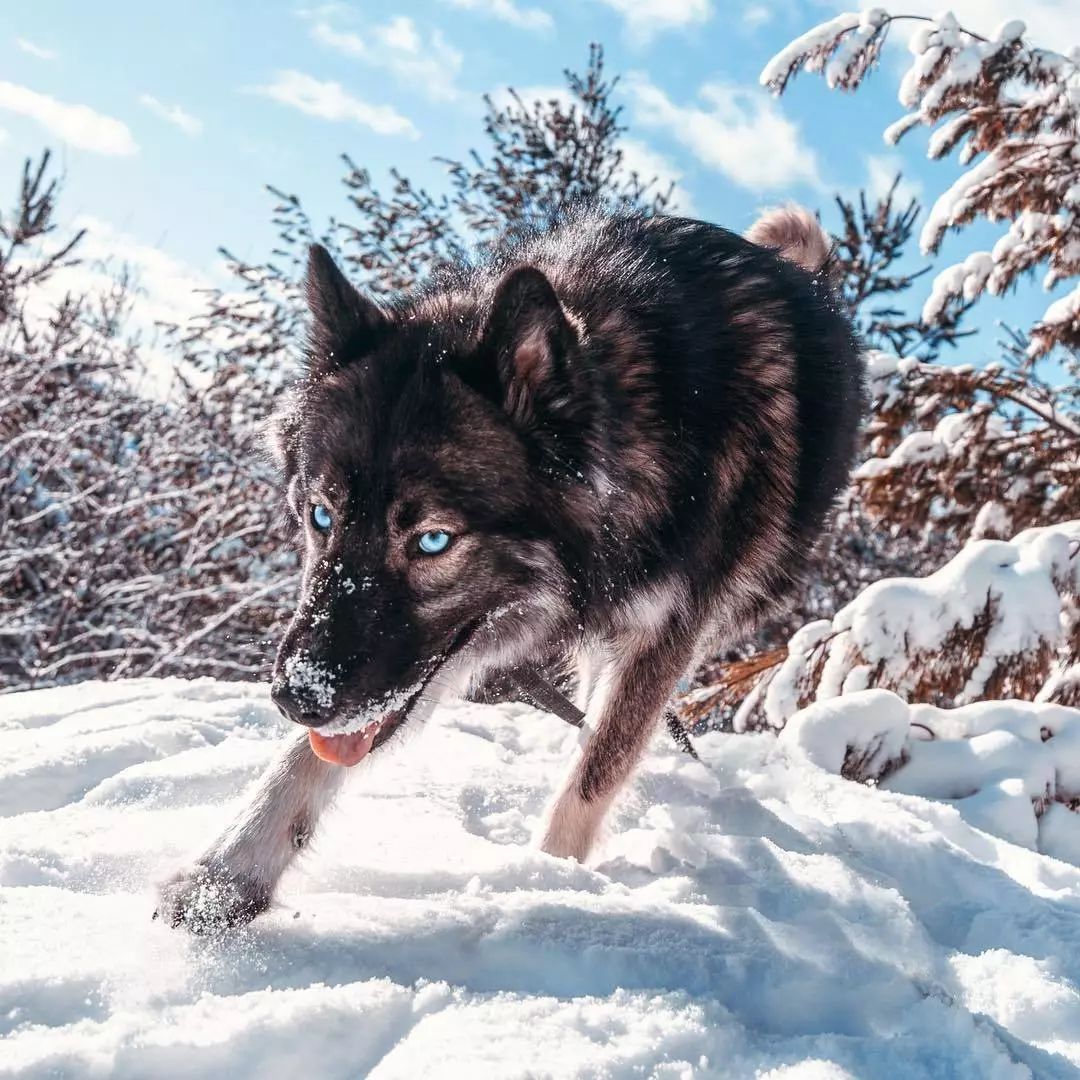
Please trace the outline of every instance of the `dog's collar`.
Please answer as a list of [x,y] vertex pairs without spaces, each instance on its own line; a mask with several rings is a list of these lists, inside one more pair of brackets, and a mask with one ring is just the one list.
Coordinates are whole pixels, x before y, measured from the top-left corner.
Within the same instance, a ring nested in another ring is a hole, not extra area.
[[[584,725],[584,713],[573,704],[561,691],[532,668],[522,667],[509,671],[507,678],[525,702],[544,711],[552,713],[571,725],[581,729]],[[673,708],[666,707],[665,718],[669,733],[682,751],[696,760],[700,760],[687,731]]]

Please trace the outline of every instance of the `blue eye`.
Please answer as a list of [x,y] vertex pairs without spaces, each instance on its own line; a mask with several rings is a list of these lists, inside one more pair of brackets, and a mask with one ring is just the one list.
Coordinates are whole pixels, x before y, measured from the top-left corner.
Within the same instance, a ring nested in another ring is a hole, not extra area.
[[443,530],[431,530],[422,534],[419,540],[419,549],[426,554],[433,555],[441,553],[447,549],[451,540],[451,535]]
[[314,526],[318,531],[323,532],[329,531],[333,523],[333,518],[329,510],[325,505],[319,504],[315,504],[311,510],[311,519]]

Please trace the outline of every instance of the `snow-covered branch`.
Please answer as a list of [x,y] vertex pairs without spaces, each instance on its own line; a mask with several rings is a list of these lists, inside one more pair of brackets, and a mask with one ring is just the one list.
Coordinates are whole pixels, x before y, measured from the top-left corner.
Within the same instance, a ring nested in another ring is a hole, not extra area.
[[[921,234],[923,252],[936,252],[946,231],[963,227],[978,218],[1013,223],[990,252],[980,252],[939,274],[923,318],[935,318],[951,295],[973,299],[985,290],[998,294],[1045,264],[1047,287],[1080,274],[1080,65],[1077,59],[1027,44],[1024,25],[1019,19],[1004,23],[988,38],[962,26],[950,12],[933,19],[888,13],[877,8],[832,18],[792,42],[764,67],[760,82],[780,94],[799,70],[822,72],[830,87],[854,90],[877,61],[892,23],[916,17],[921,24],[910,40],[911,64],[899,87],[899,101],[909,112],[886,129],[885,140],[894,142],[919,124],[937,128],[930,138],[929,157],[938,158],[958,149],[960,163],[971,166],[934,202]],[[1057,345],[1080,347],[1080,290],[1053,303],[1031,331],[1030,355],[1040,357]]]

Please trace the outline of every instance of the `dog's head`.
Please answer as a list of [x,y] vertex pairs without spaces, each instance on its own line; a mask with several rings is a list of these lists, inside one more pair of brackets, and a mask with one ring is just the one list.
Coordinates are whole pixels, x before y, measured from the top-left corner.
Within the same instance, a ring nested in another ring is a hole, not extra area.
[[550,501],[551,477],[538,477],[551,458],[542,447],[570,424],[583,399],[571,375],[578,338],[546,276],[531,266],[510,270],[489,295],[464,304],[447,298],[386,310],[357,293],[320,246],[311,252],[307,284],[312,323],[305,375],[272,425],[272,436],[303,545],[303,586],[295,614],[277,655],[272,696],[286,716],[313,728],[312,747],[326,759],[351,765],[401,723],[415,705],[487,668],[517,661],[557,633],[569,618],[569,587]]

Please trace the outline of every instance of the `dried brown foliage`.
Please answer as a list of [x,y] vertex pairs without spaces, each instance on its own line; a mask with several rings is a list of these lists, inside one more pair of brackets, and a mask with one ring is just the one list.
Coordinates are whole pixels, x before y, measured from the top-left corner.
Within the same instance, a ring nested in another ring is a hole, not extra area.
[[205,673],[244,678],[259,674],[280,609],[277,596],[289,586],[294,565],[271,518],[275,502],[271,474],[232,417],[230,392],[214,382],[195,388],[181,380],[170,402],[152,401],[132,388],[141,363],[138,346],[121,335],[133,294],[123,278],[108,296],[69,296],[47,315],[36,302],[55,271],[78,259],[78,234],[57,243],[52,235],[57,182],[47,176],[47,154],[35,169],[27,168],[14,214],[0,226],[9,246],[0,269],[0,294],[7,298],[0,320],[0,352],[4,375],[0,412],[0,687],[31,687],[90,677]]
[[[939,158],[956,150],[965,166],[981,156],[936,202],[923,229],[921,241],[924,252],[936,251],[946,230],[960,228],[980,218],[991,222],[1010,221],[1012,226],[990,252],[979,252],[939,275],[929,307],[931,313],[946,293],[972,299],[985,290],[1002,294],[1022,277],[1045,265],[1047,285],[1080,275],[1080,103],[1075,94],[1078,60],[1024,42],[1022,22],[1004,23],[993,40],[961,26],[950,13],[936,19],[874,11],[840,16],[808,32],[776,56],[762,73],[762,83],[780,94],[800,69],[823,72],[830,86],[853,91],[876,63],[891,26],[900,19],[921,22],[911,43],[914,60],[900,87],[900,100],[910,111],[886,131],[886,138],[894,142],[917,125],[938,126],[930,141],[930,156]],[[1051,306],[1030,331],[1029,355],[1043,356],[1056,346],[1080,348],[1080,287]]]
[[871,422],[866,426],[871,456],[855,473],[855,488],[864,506],[879,519],[887,520],[891,529],[920,542],[928,533],[947,534],[961,541],[980,536],[1005,536],[1029,525],[1080,518],[1080,416],[1068,394],[1043,385],[1024,370],[1008,370],[998,363],[980,369],[942,366],[879,357]]
[[809,623],[793,636],[788,646],[714,672],[714,680],[684,697],[682,716],[695,723],[710,721],[739,730],[777,729],[795,712],[815,701],[856,690],[884,687],[909,700],[947,708],[975,701],[1014,698],[1071,704],[1076,700],[1077,666],[1080,662],[1080,520],[1019,535],[1015,541],[968,549],[931,578],[876,582],[833,619]]
[[[790,629],[837,610],[813,599],[849,600],[869,581],[868,566],[879,569],[878,578],[927,574],[976,537],[1006,537],[1027,526],[1080,518],[1080,390],[1075,319],[1041,320],[1028,334],[1010,330],[998,362],[949,368],[933,362],[941,346],[964,336],[960,321],[984,290],[1001,292],[1045,262],[1050,282],[1077,274],[1080,245],[1080,154],[1076,153],[1078,105],[1069,88],[1077,73],[1076,61],[1025,45],[1020,24],[1005,25],[993,42],[961,28],[951,16],[924,20],[912,44],[914,60],[900,97],[912,111],[886,133],[893,141],[916,124],[943,125],[931,139],[932,154],[940,156],[959,146],[964,164],[984,154],[934,206],[922,231],[923,251],[935,251],[944,233],[981,217],[1013,223],[998,245],[940,273],[919,319],[907,318],[893,299],[926,272],[896,274],[892,265],[911,236],[918,208],[840,204],[844,228],[836,243],[845,297],[871,347],[871,411],[866,431],[865,456],[835,530],[820,552],[818,575],[793,618],[773,625]],[[798,70],[821,71],[830,86],[854,90],[876,61],[895,17],[879,10],[834,18],[792,42],[763,71],[762,82],[781,93]],[[951,704],[979,662],[996,614],[989,596],[984,616],[942,639],[931,656],[903,647],[904,663],[868,665],[858,684],[898,687],[913,700]],[[1075,627],[1070,652],[1045,651],[996,657],[984,693],[1074,700],[1077,680],[1067,673],[1077,654]],[[765,688],[782,669],[789,650],[772,648],[770,665],[759,663],[749,705],[739,663],[715,666],[685,702],[691,718],[709,713],[729,724],[742,705],[741,723],[758,724]],[[853,648],[826,637],[801,657],[799,704],[814,699],[833,648]],[[845,661],[858,668],[866,659],[853,652]],[[1077,618],[1071,599],[1065,615]]]
[[177,366],[169,399],[150,399],[135,388],[146,354],[123,334],[135,293],[123,278],[106,296],[70,296],[51,312],[45,302],[55,272],[78,260],[80,233],[58,240],[54,220],[58,184],[48,176],[48,155],[24,172],[14,215],[0,220],[0,670],[0,690],[45,686],[79,679],[174,674],[260,679],[266,675],[273,643],[290,612],[296,567],[285,524],[277,520],[276,481],[260,447],[260,426],[290,375],[307,327],[300,284],[307,245],[317,239],[329,244],[371,292],[384,293],[417,284],[447,258],[457,258],[503,231],[555,220],[572,202],[602,198],[651,211],[665,207],[671,193],[624,169],[619,142],[624,130],[599,48],[593,48],[584,74],[567,73],[569,98],[528,104],[512,93],[506,105],[489,100],[484,129],[490,152],[447,163],[449,194],[433,197],[393,170],[388,194],[379,193],[367,172],[346,159],[350,217],[317,234],[297,197],[272,189],[279,244],[269,262],[249,266],[225,252],[239,287],[208,292],[204,312],[188,325],[161,327],[162,343]]

